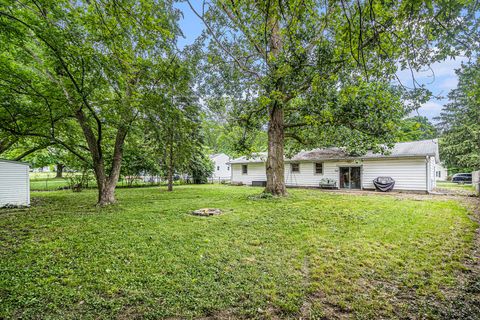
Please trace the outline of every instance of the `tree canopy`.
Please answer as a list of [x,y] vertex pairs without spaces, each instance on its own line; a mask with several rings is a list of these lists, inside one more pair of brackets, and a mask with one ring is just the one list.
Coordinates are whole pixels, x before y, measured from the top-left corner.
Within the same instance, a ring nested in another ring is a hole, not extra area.
[[271,1],[234,1],[213,0],[204,2],[200,10],[189,4],[204,23],[210,40],[205,86],[208,95],[228,104],[234,120],[250,132],[266,126],[268,134],[267,183],[266,192],[278,195],[285,194],[283,157],[285,152],[307,146],[344,146],[359,154],[369,149],[378,149],[380,143],[388,145],[395,141],[399,121],[429,98],[429,93],[421,86],[410,90],[402,85],[392,85],[398,69],[416,70],[434,61],[458,54],[459,50],[470,53],[466,39],[476,38],[475,1],[460,3],[456,1],[431,2],[407,1],[348,1],[332,2],[315,0]]
[[470,172],[480,169],[480,61],[477,57],[477,60],[463,65],[457,72],[459,79],[458,87],[450,92],[448,96],[451,102],[445,105],[439,118],[439,126],[441,131],[440,150],[442,158],[446,165],[454,172]]
[[0,114],[0,128],[14,137],[29,137],[37,139],[38,149],[54,144],[63,147],[94,170],[99,192],[98,204],[107,204],[115,201],[114,190],[120,174],[125,138],[138,119],[144,115],[143,108],[153,88],[169,87],[171,81],[168,77],[175,46],[175,41],[179,31],[177,25],[178,13],[169,1],[63,1],[34,1],[1,1],[0,6],[0,94],[4,97]]
[[415,117],[404,118],[400,123],[400,129],[398,133],[398,137],[397,142],[403,142],[414,141],[438,138],[438,131],[436,127],[430,121],[427,117],[423,116],[413,116]]

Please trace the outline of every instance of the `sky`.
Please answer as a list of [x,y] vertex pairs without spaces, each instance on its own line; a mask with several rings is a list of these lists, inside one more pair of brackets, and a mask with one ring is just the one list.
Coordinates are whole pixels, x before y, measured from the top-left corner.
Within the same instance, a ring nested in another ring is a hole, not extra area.
[[[450,59],[440,62],[435,63],[431,65],[431,70],[426,68],[422,71],[413,73],[418,84],[424,84],[433,94],[431,99],[415,112],[410,115],[418,115],[425,116],[433,122],[435,122],[434,118],[440,114],[443,105],[448,102],[447,95],[450,90],[456,88],[459,79],[454,71],[460,67],[462,62],[468,61],[463,57],[457,57],[454,59]],[[181,48],[194,42],[204,29],[204,26],[200,19],[196,16],[190,8],[187,3],[177,3],[176,6],[183,11],[183,18],[180,22],[180,26],[185,37],[179,40],[179,47]],[[404,85],[411,87],[413,86],[411,74],[409,70],[405,70],[397,72],[397,76]],[[198,11],[199,10],[201,1],[191,1]]]

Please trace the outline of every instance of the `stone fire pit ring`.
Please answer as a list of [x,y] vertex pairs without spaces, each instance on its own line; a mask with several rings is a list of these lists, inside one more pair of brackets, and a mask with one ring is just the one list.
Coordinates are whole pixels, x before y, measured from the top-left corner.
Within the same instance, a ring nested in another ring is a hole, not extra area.
[[201,216],[207,216],[205,217],[219,215],[223,213],[221,209],[215,208],[200,208],[202,209],[195,210],[191,212],[192,215]]

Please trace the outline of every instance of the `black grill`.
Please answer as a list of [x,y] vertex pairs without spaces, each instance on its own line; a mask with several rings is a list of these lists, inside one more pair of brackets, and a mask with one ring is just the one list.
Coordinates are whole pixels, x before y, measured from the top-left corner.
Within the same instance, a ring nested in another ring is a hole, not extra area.
[[389,177],[377,177],[377,178],[373,180],[376,190],[378,190],[384,192],[385,192],[393,190],[395,184],[395,180],[393,178]]

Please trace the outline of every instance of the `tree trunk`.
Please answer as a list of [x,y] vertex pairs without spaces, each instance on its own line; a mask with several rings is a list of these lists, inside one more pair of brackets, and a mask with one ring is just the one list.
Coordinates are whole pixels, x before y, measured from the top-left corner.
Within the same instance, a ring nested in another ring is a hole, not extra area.
[[[127,131],[126,127],[121,127],[117,131],[113,155],[112,166],[111,171],[109,175],[105,174],[104,158],[97,153],[92,152],[92,157],[95,175],[97,183],[98,193],[98,199],[97,206],[105,206],[115,202],[115,190],[120,174],[121,165],[123,157],[123,147]],[[89,141],[91,146],[96,146],[91,140],[90,142],[87,136],[87,141]]]
[[[266,192],[276,196],[284,196],[287,194],[285,186],[284,169],[284,112],[282,106],[275,100],[269,108],[268,141],[268,153],[266,167],[266,171],[267,181],[265,191]],[[276,59],[281,52],[282,46],[282,40],[278,18],[274,15],[270,15],[268,19],[268,24],[271,29],[271,34],[269,42],[271,53]],[[278,73],[278,69],[275,68],[272,73],[277,80],[275,84],[275,91],[283,92],[283,81]]]
[[[113,156],[112,168],[109,177],[104,176],[101,180],[103,183],[96,182],[99,187],[99,199],[97,205],[102,206],[108,205],[116,202],[115,195],[115,189],[119,179],[121,167],[123,156],[123,147],[126,136],[128,131],[126,127],[120,127],[117,131]],[[100,189],[100,185],[103,187]]]
[[267,182],[265,192],[270,193],[273,195],[282,196],[287,194],[285,185],[284,170],[284,115],[283,111],[275,102],[271,109],[268,130],[268,153],[266,165],[266,170]]
[[64,165],[60,163],[57,163],[56,168],[56,178],[63,178],[63,173]]
[[169,154],[168,169],[167,178],[168,182],[167,191],[173,191],[173,169],[173,148],[171,145],[169,149]]
[[105,206],[111,204],[112,204],[116,201],[115,198],[115,191],[116,183],[117,182],[113,183],[109,181],[111,179],[105,179],[104,183],[100,183],[97,177],[97,184],[99,193],[98,194],[98,200],[97,205],[100,206]]

